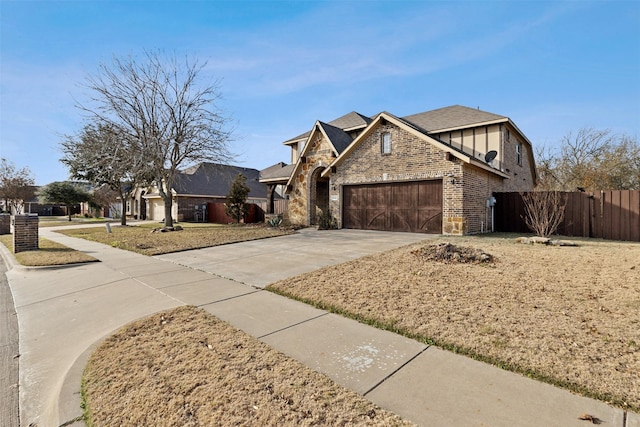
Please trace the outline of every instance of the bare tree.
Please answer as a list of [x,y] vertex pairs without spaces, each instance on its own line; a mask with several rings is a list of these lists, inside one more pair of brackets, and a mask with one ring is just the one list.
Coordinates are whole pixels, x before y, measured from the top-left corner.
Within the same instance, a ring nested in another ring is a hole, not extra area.
[[526,224],[532,232],[541,237],[548,237],[556,232],[563,220],[566,203],[561,192],[555,191],[532,191],[534,192],[521,193],[525,207],[525,214],[524,219]]
[[120,194],[112,189],[108,185],[103,185],[94,190],[92,195],[92,199],[90,203],[90,206],[99,211],[102,209],[107,208],[117,216],[121,210],[117,209],[117,203],[121,196]]
[[34,197],[35,193],[35,182],[31,175],[31,171],[26,167],[17,169],[13,163],[4,158],[0,158],[0,197],[4,202],[5,209],[10,212],[13,210],[17,215],[22,212],[24,202]]
[[640,189],[640,146],[637,139],[624,135],[615,135],[609,130],[598,130],[590,128],[582,128],[576,133],[569,133],[562,140],[562,144],[558,150],[552,150],[543,146],[537,149],[537,163],[540,180],[539,188],[551,190],[574,191],[578,189],[602,190],[607,189]]
[[[97,187],[105,185],[115,192],[123,205],[135,190],[137,186],[147,186],[153,179],[153,174],[149,169],[139,146],[125,134],[121,133],[119,128],[107,123],[87,124],[77,136],[67,136],[65,140],[60,143],[63,154],[61,162],[69,168],[70,174],[73,178],[88,181]],[[126,225],[126,215],[121,215],[121,225]]]
[[228,121],[218,109],[219,93],[219,84],[199,86],[199,78],[205,64],[199,64],[197,60],[179,59],[175,55],[167,57],[153,52],[146,52],[141,60],[130,57],[114,59],[112,64],[100,66],[99,73],[88,77],[87,87],[93,92],[91,100],[95,107],[80,107],[92,115],[97,121],[113,127],[141,152],[146,166],[151,171],[155,183],[164,202],[165,216],[165,227],[173,226],[172,209],[172,186],[179,168],[203,161],[221,162],[228,161],[231,156],[228,149],[231,131],[226,128]]

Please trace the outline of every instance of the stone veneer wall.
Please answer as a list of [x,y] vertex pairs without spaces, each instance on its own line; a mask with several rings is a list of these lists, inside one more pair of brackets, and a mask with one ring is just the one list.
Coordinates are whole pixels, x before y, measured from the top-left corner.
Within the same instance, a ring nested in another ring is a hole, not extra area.
[[36,215],[14,215],[14,253],[17,253],[25,251],[36,250],[39,248],[39,242],[38,229],[39,217]]
[[0,235],[6,234],[10,234],[11,232],[11,215],[9,214],[0,214]]
[[[296,224],[310,225],[312,220],[316,216],[311,211],[310,207],[314,206],[316,199],[315,188],[316,182],[315,178],[319,175],[317,171],[318,168],[326,168],[334,159],[331,144],[325,139],[321,133],[317,133],[310,142],[311,146],[306,150],[304,154],[306,162],[301,164],[296,170],[292,182],[292,189],[290,192],[290,199],[286,218],[290,222]],[[316,174],[314,178],[314,171]]]

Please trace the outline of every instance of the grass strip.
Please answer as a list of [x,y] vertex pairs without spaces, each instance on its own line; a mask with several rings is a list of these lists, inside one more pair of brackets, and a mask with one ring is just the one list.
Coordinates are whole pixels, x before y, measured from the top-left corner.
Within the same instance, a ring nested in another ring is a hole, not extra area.
[[[39,237],[39,250],[20,252],[14,255],[15,259],[23,266],[54,266],[93,262],[97,262],[97,259],[86,254],[45,238]],[[13,243],[13,235],[2,235],[0,238],[0,243],[4,244],[13,255],[14,250]]]

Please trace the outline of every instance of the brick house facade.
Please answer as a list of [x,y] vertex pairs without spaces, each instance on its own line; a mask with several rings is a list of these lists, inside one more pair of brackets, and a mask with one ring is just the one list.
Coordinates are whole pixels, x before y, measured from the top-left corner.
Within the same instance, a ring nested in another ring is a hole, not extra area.
[[454,106],[402,118],[383,112],[368,120],[362,115],[351,113],[329,123],[317,122],[310,132],[285,142],[292,147],[293,173],[287,178],[287,192],[290,197],[288,215],[290,222],[306,225],[317,224],[320,213],[331,211],[339,227],[462,234],[482,233],[491,230],[491,200],[493,192],[531,190],[537,181],[531,143],[509,118],[461,106]]

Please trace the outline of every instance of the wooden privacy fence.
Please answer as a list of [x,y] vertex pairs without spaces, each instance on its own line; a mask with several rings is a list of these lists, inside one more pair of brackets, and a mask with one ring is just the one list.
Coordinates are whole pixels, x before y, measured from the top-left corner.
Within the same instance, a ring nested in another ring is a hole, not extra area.
[[[640,190],[609,190],[592,192],[562,192],[563,199],[566,203],[564,219],[556,233],[562,235],[580,237],[590,237],[617,240],[640,241]],[[524,202],[520,193],[511,192],[507,193],[495,193],[496,201],[494,213],[494,225],[496,231],[507,232],[530,232],[524,221],[525,213]]]
[[[215,202],[207,203],[207,222],[214,223],[226,224],[235,222],[235,220],[226,214],[225,204],[222,202],[217,203]],[[253,223],[264,222],[264,212],[260,206],[250,203],[248,213],[243,223]]]

